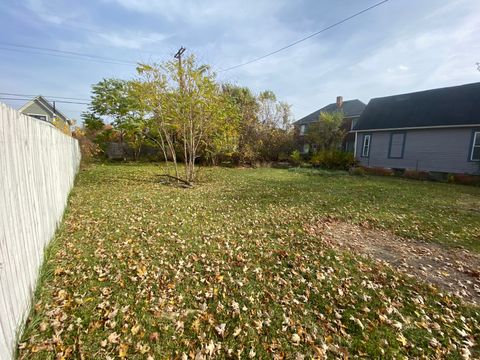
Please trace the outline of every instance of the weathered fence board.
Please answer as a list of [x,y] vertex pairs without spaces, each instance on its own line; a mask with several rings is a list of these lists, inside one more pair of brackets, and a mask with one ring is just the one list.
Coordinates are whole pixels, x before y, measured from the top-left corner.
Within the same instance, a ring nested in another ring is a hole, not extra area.
[[32,295],[34,290],[45,247],[54,234],[57,226],[62,217],[67,201],[68,194],[72,187],[80,162],[80,151],[78,141],[62,133],[48,123],[24,115],[0,103],[0,359],[11,359],[16,345],[17,332],[21,329],[30,308]]

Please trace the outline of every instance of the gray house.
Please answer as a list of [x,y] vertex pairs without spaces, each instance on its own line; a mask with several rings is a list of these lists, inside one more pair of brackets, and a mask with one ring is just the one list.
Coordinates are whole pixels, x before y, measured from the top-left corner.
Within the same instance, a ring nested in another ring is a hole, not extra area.
[[344,101],[342,96],[338,96],[335,103],[332,103],[308,115],[293,123],[295,130],[295,140],[297,148],[303,153],[307,153],[311,150],[315,151],[315,144],[310,144],[306,141],[305,136],[307,134],[310,124],[317,122],[322,112],[332,113],[338,111],[343,111],[344,119],[342,126],[346,132],[346,135],[341,146],[343,151],[354,152],[355,137],[354,134],[350,132],[366,106],[364,103],[357,99]]
[[355,155],[362,166],[450,173],[480,174],[480,82],[464,85],[372,99],[353,129],[356,138]]
[[55,118],[59,119],[65,122],[66,124],[71,125],[71,120],[55,107],[55,103],[52,104],[46,100],[43,96],[39,95],[28,102],[19,109],[21,113],[38,119],[47,122],[52,123]]

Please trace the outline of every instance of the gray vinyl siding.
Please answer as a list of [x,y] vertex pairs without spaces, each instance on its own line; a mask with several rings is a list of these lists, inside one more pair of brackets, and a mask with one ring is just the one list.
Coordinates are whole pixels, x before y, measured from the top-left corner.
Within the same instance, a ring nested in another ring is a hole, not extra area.
[[52,120],[51,113],[50,113],[37,103],[35,102],[34,102],[31,104],[23,110],[22,109],[22,113],[26,115],[31,114],[38,114],[47,116],[47,120],[48,122],[52,122]]
[[[358,132],[357,137],[357,158],[363,166],[392,168],[415,169],[422,171],[433,171],[455,173],[479,174],[480,163],[469,161],[469,157],[471,150],[473,130],[480,128],[467,127],[463,128],[447,128],[410,130],[400,131],[406,135],[402,158],[389,158],[390,142],[393,134],[400,133],[396,131],[380,131]],[[364,134],[371,134],[370,152],[368,157],[361,157]],[[398,153],[398,144],[394,144],[395,150]]]

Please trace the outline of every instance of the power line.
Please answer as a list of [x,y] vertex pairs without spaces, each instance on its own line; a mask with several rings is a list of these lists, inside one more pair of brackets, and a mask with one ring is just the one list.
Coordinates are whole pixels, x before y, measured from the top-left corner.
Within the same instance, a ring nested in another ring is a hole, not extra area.
[[[90,55],[59,50],[46,48],[25,46],[23,45],[7,45],[8,46],[14,46],[20,48],[12,48],[0,46],[0,50],[4,50],[32,54],[52,56],[62,58],[94,62],[101,63],[132,66],[138,63],[119,60],[108,58],[98,57],[93,57]],[[31,51],[36,49],[43,51],[51,51],[49,52]],[[0,43],[1,45],[5,43]],[[57,53],[50,53],[55,52]],[[68,55],[61,55],[66,54]]]
[[123,63],[128,64],[132,64],[136,65],[136,63],[131,61],[112,58],[95,55],[84,53],[69,51],[50,48],[18,44],[12,43],[8,43],[0,42],[0,45],[14,47],[30,49],[36,50],[40,50],[58,53],[77,56],[107,61],[111,61]]
[[86,58],[77,57],[60,55],[58,54],[47,53],[37,52],[21,49],[16,49],[10,48],[0,47],[0,50],[4,50],[23,53],[41,55],[51,56],[56,57],[69,59],[76,60],[93,62],[98,63],[112,64],[119,65],[125,65],[132,66],[129,64],[121,63],[117,62],[105,61],[98,60]]
[[294,46],[311,38],[344,23],[358,16],[379,6],[389,1],[390,0],[383,0],[350,16],[343,19],[316,32],[298,40],[283,47],[271,52],[246,62],[223,69],[219,70],[220,72],[224,72],[250,64],[258,61],[275,54]]
[[[61,103],[74,104],[85,105],[89,105],[89,103],[79,102],[67,101],[59,100],[55,100],[56,103]],[[21,101],[26,101],[33,100],[30,98],[16,98],[0,97],[0,99],[5,100],[11,100],[16,101],[14,100]]]
[[[48,98],[63,99],[72,100],[76,100],[89,101],[90,99],[83,98],[67,97],[61,96],[43,95],[44,97]],[[34,97],[39,95],[26,94],[20,94],[14,93],[0,92],[0,95],[4,95],[20,97]]]

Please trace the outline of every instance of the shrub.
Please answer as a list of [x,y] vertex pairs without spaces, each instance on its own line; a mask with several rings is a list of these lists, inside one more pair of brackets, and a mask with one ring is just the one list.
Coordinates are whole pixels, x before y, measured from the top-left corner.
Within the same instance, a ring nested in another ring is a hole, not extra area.
[[289,162],[291,160],[290,155],[287,154],[289,153],[281,152],[278,156],[278,161],[281,162]]
[[394,176],[403,177],[404,174],[406,170],[402,168],[392,168],[392,170],[394,174]]
[[356,165],[356,160],[353,155],[354,154],[335,150],[326,150],[317,152],[311,157],[310,162],[313,166],[327,169],[342,170],[347,170],[352,167]]
[[72,133],[70,129],[70,125],[66,122],[57,117],[56,116],[53,120],[52,124],[58,129],[62,132],[67,135],[72,136]]
[[300,164],[302,160],[301,153],[297,150],[294,150],[290,156],[290,160],[294,165],[298,165]]
[[444,172],[440,172],[430,171],[432,172],[428,172],[427,179],[432,181],[443,182],[447,182],[448,180],[448,174]]
[[368,174],[384,176],[391,176],[395,173],[394,172],[391,168],[373,167],[367,167],[369,168],[365,168],[366,173]]
[[452,174],[453,176],[453,182],[457,184],[470,185],[480,185],[480,176],[463,174]]
[[349,169],[349,173],[352,175],[359,176],[365,176],[366,172],[364,168],[362,167],[358,167],[358,166],[356,167],[352,167]]
[[403,177],[411,179],[421,180],[425,180],[429,179],[429,173],[424,171],[410,170],[408,169],[404,171],[403,176]]
[[100,147],[95,143],[88,137],[86,135],[85,131],[79,128],[77,128],[72,132],[72,136],[78,140],[82,157],[82,162],[87,163],[91,162],[96,156],[98,156],[101,151]]

